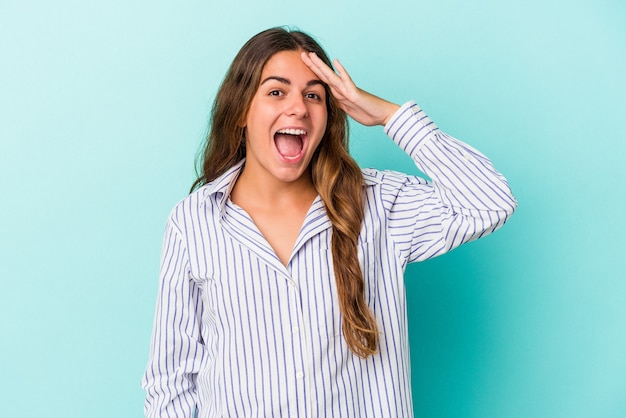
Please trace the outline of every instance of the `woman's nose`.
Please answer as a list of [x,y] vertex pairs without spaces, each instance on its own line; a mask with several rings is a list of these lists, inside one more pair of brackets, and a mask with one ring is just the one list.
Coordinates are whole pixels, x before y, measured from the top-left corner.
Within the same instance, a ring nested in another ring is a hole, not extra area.
[[287,114],[291,116],[295,116],[299,118],[305,118],[308,114],[308,110],[303,96],[297,95],[293,95],[290,99],[288,103]]

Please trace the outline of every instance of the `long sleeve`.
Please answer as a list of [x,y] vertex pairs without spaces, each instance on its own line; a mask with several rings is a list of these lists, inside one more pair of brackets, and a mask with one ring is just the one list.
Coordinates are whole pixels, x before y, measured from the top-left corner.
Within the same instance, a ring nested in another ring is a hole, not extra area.
[[401,258],[409,262],[425,260],[444,253],[464,243],[474,240],[492,232],[502,226],[513,213],[517,205],[506,180],[493,166],[489,159],[470,146],[442,132],[414,102],[408,102],[399,109],[385,127],[385,131],[394,142],[412,157],[418,168],[430,177],[431,181],[412,176],[399,175],[392,172],[384,172],[383,197],[388,215],[389,233],[396,243]]
[[160,281],[155,314],[149,361],[142,383],[146,396],[144,410],[146,417],[192,417],[195,412],[197,402],[195,382],[204,354],[204,348],[200,334],[200,328],[202,308],[199,288],[189,277],[189,257],[180,230],[170,218],[165,231],[161,261]]

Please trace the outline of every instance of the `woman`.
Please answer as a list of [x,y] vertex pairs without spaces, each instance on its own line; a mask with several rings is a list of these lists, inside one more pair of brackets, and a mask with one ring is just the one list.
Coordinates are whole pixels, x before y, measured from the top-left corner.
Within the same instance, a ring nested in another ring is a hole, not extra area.
[[[487,158],[469,146],[441,132],[413,101],[399,106],[358,89],[338,61],[336,74],[323,50],[308,34],[277,28],[261,32],[247,42],[235,58],[216,97],[202,169],[190,195],[175,207],[167,223],[151,353],[143,384],[147,394],[145,410],[147,416],[214,417],[221,416],[349,417],[412,416],[410,369],[403,275],[407,263],[428,259],[502,227],[517,205],[507,184]],[[348,153],[346,114],[364,126],[383,125],[388,136],[410,155],[432,181],[393,172],[360,169]]]

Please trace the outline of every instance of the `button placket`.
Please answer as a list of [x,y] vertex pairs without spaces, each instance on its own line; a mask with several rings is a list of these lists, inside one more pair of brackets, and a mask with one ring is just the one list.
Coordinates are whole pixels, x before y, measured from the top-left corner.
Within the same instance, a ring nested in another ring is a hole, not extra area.
[[308,354],[307,344],[303,320],[303,315],[302,302],[300,294],[300,288],[297,281],[297,277],[289,277],[286,281],[286,288],[288,296],[292,320],[291,327],[284,331],[290,334],[295,354],[292,375],[295,379],[295,384],[299,387],[301,391],[306,391],[302,385],[306,385],[306,378],[305,370],[308,364],[306,357]]

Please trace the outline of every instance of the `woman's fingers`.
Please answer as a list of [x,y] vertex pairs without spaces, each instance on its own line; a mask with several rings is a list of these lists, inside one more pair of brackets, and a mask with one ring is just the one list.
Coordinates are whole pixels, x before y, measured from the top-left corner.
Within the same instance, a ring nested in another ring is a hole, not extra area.
[[333,77],[338,77],[331,68],[326,65],[316,54],[311,52],[307,53],[303,52],[301,56],[305,64],[324,82],[330,85]]
[[[340,63],[338,67],[339,75],[313,52],[308,53],[302,53],[302,58],[306,65],[325,83],[329,86],[335,95],[339,99],[343,98],[347,94],[349,89],[351,88],[355,89],[354,85],[344,67]],[[339,62],[335,59],[335,66]]]
[[353,87],[356,88],[356,87],[351,78],[349,74],[345,69],[338,59],[334,59],[334,64],[341,79],[345,84]]

